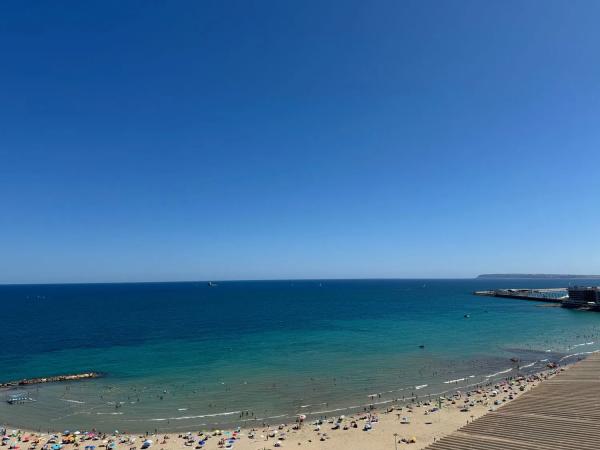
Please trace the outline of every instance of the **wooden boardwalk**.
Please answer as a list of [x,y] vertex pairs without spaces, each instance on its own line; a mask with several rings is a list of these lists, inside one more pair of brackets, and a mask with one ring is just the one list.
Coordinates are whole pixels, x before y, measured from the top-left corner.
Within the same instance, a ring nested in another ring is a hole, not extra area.
[[430,450],[545,450],[549,449],[574,450],[600,450],[600,354],[593,354],[585,360],[578,363],[566,371],[543,383],[495,411],[489,413],[426,448]]

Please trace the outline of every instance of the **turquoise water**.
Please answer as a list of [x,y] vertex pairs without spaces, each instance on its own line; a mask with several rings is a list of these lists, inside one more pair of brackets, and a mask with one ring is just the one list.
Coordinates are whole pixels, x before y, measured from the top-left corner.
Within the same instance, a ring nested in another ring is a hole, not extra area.
[[[30,387],[35,402],[15,406],[0,402],[0,423],[44,429],[90,429],[133,431],[170,431],[290,421],[294,414],[333,415],[413,396],[425,397],[448,390],[542,368],[548,360],[568,362],[578,357],[569,355],[599,350],[600,315],[557,308],[534,302],[472,296],[474,290],[504,287],[566,287],[568,280],[349,280],[321,281],[224,282],[212,288],[203,283],[0,286],[0,303],[4,316],[0,356],[0,381],[90,370],[105,372],[106,376],[97,380]],[[509,358],[521,358],[519,371]]]

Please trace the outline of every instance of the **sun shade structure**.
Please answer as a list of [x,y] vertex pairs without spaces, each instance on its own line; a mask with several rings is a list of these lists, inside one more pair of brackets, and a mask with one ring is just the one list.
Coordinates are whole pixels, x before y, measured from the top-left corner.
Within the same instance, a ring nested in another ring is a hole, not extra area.
[[25,391],[13,391],[15,392],[8,393],[6,396],[6,401],[10,404],[16,404],[35,401],[34,400],[34,399],[30,397],[29,393]]

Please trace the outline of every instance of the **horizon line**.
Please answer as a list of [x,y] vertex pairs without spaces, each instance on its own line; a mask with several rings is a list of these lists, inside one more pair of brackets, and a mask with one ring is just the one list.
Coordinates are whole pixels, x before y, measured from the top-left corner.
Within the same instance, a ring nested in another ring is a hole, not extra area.
[[[522,273],[492,274],[488,273],[473,276],[455,277],[365,277],[350,278],[348,277],[284,278],[261,278],[239,279],[214,279],[192,280],[165,280],[143,281],[70,281],[62,282],[58,281],[54,282],[0,282],[0,286],[20,286],[43,285],[87,285],[110,284],[146,284],[187,283],[207,283],[211,282],[220,283],[252,282],[299,281],[363,281],[392,280],[473,280],[477,279],[482,275],[515,275],[511,277],[506,277],[503,279],[535,279],[535,276],[540,276],[540,279],[545,276],[561,276],[565,278],[573,277],[583,279],[587,277],[595,278],[600,276],[598,275],[555,274],[533,273]],[[493,277],[488,278],[480,278],[488,280],[493,279]]]
[[355,278],[343,277],[321,278],[266,278],[244,279],[219,279],[189,280],[167,280],[145,281],[92,281],[88,282],[84,281],[60,282],[0,282],[0,286],[6,286],[49,285],[80,285],[103,284],[149,284],[172,283],[204,283],[215,282],[213,283],[246,282],[301,281],[342,281],[397,280],[463,280],[476,279],[477,276],[470,277],[467,276],[463,277],[361,277]]

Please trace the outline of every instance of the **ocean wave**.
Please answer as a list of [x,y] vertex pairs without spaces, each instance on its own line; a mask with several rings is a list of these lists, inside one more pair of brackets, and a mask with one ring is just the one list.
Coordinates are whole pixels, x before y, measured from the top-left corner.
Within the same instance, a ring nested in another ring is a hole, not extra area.
[[320,406],[328,404],[325,402],[321,402],[323,403],[311,404],[305,405],[301,405],[300,408],[307,408],[313,406]]
[[467,380],[467,377],[463,378],[461,378],[452,380],[444,381],[444,384],[451,384],[456,383],[458,382]]
[[416,391],[417,390],[419,390],[428,386],[428,384],[423,384],[425,385],[421,385],[415,386]]
[[263,420],[272,419],[283,418],[288,416],[288,414],[283,414],[279,415],[271,416],[263,418],[255,419],[253,420]]
[[311,412],[308,414],[313,414],[313,415],[329,413],[334,412],[344,411],[350,409],[359,408],[359,406],[355,406],[357,407],[346,407],[329,410],[319,411]]
[[511,368],[509,368],[504,370],[485,376],[485,378],[490,378],[507,373],[512,371],[513,369]]
[[559,362],[569,358],[579,356],[592,354],[600,352],[600,350],[595,350],[597,351],[581,352],[568,355],[567,355],[559,359]]
[[532,362],[532,363],[519,367],[522,369],[531,367],[535,365],[536,363],[537,362]]
[[241,411],[230,411],[232,412],[227,412],[201,415],[191,416],[167,417],[169,418],[156,418],[148,419],[151,421],[158,421],[181,420],[187,420],[201,418],[212,417],[225,416],[237,414],[241,414]]
[[576,344],[569,348],[574,348],[582,346],[592,345],[594,344],[593,340],[592,342],[588,342],[584,343]]
[[68,399],[60,399],[61,401],[73,403],[80,404],[85,404],[85,402],[81,401],[74,400]]
[[387,400],[378,402],[374,402],[368,405],[363,405],[366,407],[373,405],[379,405],[391,403],[396,401],[396,399],[390,399],[392,400]]

